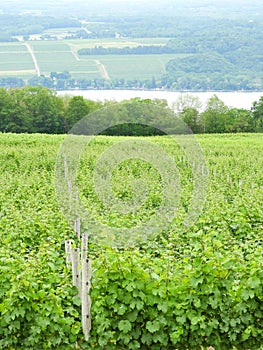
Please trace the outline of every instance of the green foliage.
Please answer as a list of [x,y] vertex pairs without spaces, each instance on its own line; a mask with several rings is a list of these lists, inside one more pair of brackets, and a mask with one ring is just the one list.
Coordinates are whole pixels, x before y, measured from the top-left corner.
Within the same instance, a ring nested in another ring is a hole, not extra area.
[[71,287],[70,274],[65,270],[63,241],[70,233],[58,210],[52,183],[52,173],[58,144],[63,138],[52,139],[47,136],[34,135],[30,136],[24,135],[19,136],[7,134],[1,137],[1,185],[4,189],[0,196],[0,227],[1,231],[0,260],[0,345],[1,349],[67,349],[74,348],[77,336],[73,331],[76,327],[79,331],[79,314],[78,309],[72,301],[77,292]]
[[172,60],[167,63],[166,69],[168,73],[173,74],[175,70],[187,73],[212,73],[210,72],[228,73],[231,68],[231,64],[225,60],[219,55],[199,54],[201,55],[192,55],[184,58]]
[[[0,131],[3,132],[60,134],[68,132],[75,124],[85,116],[90,115],[89,120],[91,124],[97,126],[98,122],[97,114],[92,115],[92,113],[102,108],[106,108],[114,103],[114,101],[99,102],[85,99],[81,96],[67,96],[59,97],[52,90],[38,86],[27,87],[19,89],[0,89]],[[199,98],[191,95],[180,95],[172,108],[175,112],[190,128],[195,133],[263,132],[262,98],[258,101],[254,102],[251,110],[229,108],[215,94],[208,100],[205,108],[202,112]],[[167,104],[167,100],[134,98],[128,101],[116,103],[115,113],[111,117],[111,124],[115,125],[103,131],[104,135],[146,136],[157,135],[162,135],[162,131],[150,126],[149,122],[161,127],[166,124],[166,116],[173,113]],[[145,115],[145,104],[149,105],[148,115]],[[159,106],[160,114],[154,107],[151,114],[151,107]],[[134,119],[134,123],[128,123],[132,118]]]
[[259,101],[256,101],[254,102],[252,107],[253,125],[256,131],[260,131],[263,130],[263,96],[262,96]]
[[[97,102],[89,100],[85,100],[82,96],[75,96],[70,99],[70,100],[67,107],[66,114],[66,129],[69,130],[80,120],[84,117],[91,113],[95,110],[99,108],[100,104]],[[102,108],[102,103],[101,106]]]
[[73,348],[71,344],[75,344],[77,332],[73,331],[77,327],[79,332],[79,315],[72,302],[73,298],[76,293],[69,285],[70,280],[68,275],[63,268],[64,262],[63,251],[53,239],[49,239],[46,243],[42,243],[38,249],[32,246],[27,249],[22,247],[19,254],[12,251],[3,251],[1,248],[0,257],[0,267],[4,275],[1,279],[0,330],[0,342],[1,348],[6,349],[16,348],[17,349],[55,349],[53,348],[66,349]]
[[58,97],[52,90],[38,86],[31,87],[27,86],[20,89],[10,89],[7,91],[4,89],[0,89],[0,95],[1,99],[0,106],[0,132],[17,132],[58,134],[67,132],[79,119],[102,106],[102,104],[98,102],[86,100],[79,96],[73,97],[69,99]]
[[[5,28],[6,35],[8,35],[11,37],[14,35],[24,35],[31,34],[42,33],[43,30],[51,28],[75,27],[79,27],[79,21],[75,19],[71,19],[64,17],[57,18],[50,16],[35,16],[28,14],[21,14],[17,15],[13,14],[7,14],[1,13],[0,18],[1,24],[3,28]],[[2,41],[12,41],[7,39]]]
[[209,98],[203,111],[201,111],[201,101],[196,97],[189,95],[181,95],[174,104],[173,108],[177,114],[190,128],[195,133],[221,133],[244,132],[262,132],[263,130],[261,107],[261,98],[258,102],[254,102],[251,110],[232,108],[227,106],[215,95]]
[[[89,342],[84,342],[80,321],[80,301],[71,285],[71,274],[65,268],[64,240],[74,236],[58,207],[53,187],[53,173],[57,152],[64,136],[1,134],[0,139],[1,148],[0,157],[1,189],[0,198],[0,228],[1,232],[0,263],[0,349],[74,349],[79,346],[84,349],[172,349],[200,349],[211,345],[216,349],[244,349],[259,350],[263,340],[262,326],[263,318],[262,298],[263,290],[262,247],[262,138],[262,134],[216,135],[201,135],[199,139],[210,167],[211,174],[206,203],[202,214],[190,231],[183,229],[182,223],[187,209],[185,205],[189,199],[191,178],[187,163],[183,162],[180,150],[167,138],[155,137],[150,139],[164,148],[174,157],[182,179],[182,202],[173,223],[153,241],[149,241],[142,246],[124,250],[106,249],[91,243],[90,254],[93,261],[92,294],[92,329]],[[94,169],[95,160],[105,148],[118,142],[119,138],[99,136],[80,167],[79,185],[86,197],[86,203],[102,221],[101,202],[91,193],[89,177]],[[121,193],[129,184],[132,176],[144,176],[144,181],[160,194],[158,174],[148,171],[146,165],[126,162],[116,169],[116,180],[112,184],[116,194]],[[110,219],[106,211],[104,220]],[[231,183],[226,177],[231,176]]]

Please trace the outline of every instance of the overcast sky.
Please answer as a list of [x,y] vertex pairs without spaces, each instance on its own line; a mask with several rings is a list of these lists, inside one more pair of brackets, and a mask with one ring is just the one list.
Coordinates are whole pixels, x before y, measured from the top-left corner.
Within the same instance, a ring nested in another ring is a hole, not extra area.
[[182,11],[190,9],[191,11],[194,9],[207,10],[209,7],[210,15],[213,11],[213,15],[220,15],[219,8],[225,17],[229,8],[229,15],[234,12],[240,13],[242,11],[246,14],[252,14],[256,15],[263,12],[262,0],[55,0],[57,1],[51,0],[0,0],[0,11],[3,11],[7,13],[19,13],[27,10],[39,10],[43,13],[53,14],[51,9],[56,9],[55,15],[59,15],[59,8],[63,8],[63,15],[67,15],[64,9],[69,8],[71,12],[69,14],[74,12],[73,16],[82,8],[87,12],[100,15],[104,11],[103,15],[109,13],[113,14],[115,9],[119,10],[118,13],[129,12],[131,8],[132,10],[129,15],[140,14],[147,14],[146,11],[151,13],[173,15],[178,14],[178,10]]

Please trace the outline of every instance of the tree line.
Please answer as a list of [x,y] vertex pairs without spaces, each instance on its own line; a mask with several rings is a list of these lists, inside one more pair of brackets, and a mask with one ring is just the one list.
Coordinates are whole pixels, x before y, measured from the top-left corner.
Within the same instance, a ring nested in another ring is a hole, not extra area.
[[[57,96],[54,91],[40,86],[36,87],[27,86],[19,89],[0,89],[0,132],[61,134],[66,133],[80,120],[85,116],[95,111],[117,103],[114,101],[94,101],[86,99],[81,96]],[[186,94],[182,94],[177,100],[172,107],[176,115],[184,121],[194,133],[225,133],[248,132],[263,132],[263,96],[257,101],[255,101],[250,109],[231,108],[227,106],[215,95],[208,100],[206,106],[202,106],[198,97]],[[104,133],[112,135],[135,135],[137,136],[158,134],[158,132],[148,127],[142,127],[144,120],[140,117],[137,121],[135,112],[135,124],[123,125],[114,128]],[[165,100],[145,100],[138,98],[129,101],[137,102],[134,110],[138,110],[137,106],[138,102],[161,106],[164,112],[170,108]],[[114,117],[117,123],[126,123],[121,107],[118,112]],[[156,125],[160,122],[162,116],[156,114]]]
[[182,71],[162,75],[160,79],[154,76],[149,79],[131,79],[117,78],[109,80],[98,78],[94,79],[80,78],[76,79],[71,77],[69,78],[62,77],[62,73],[58,74],[59,78],[53,79],[49,76],[42,75],[40,76],[34,76],[26,81],[25,79],[14,77],[6,77],[0,78],[0,87],[9,88],[22,87],[27,85],[34,86],[40,86],[58,90],[70,90],[74,89],[87,90],[91,89],[95,90],[104,89],[128,89],[147,90],[164,89],[170,91],[186,91],[190,92],[203,91],[262,91],[263,85],[251,81],[245,76],[241,78],[239,76],[229,75],[225,75],[219,72],[209,73],[192,73],[186,74]]
[[73,18],[63,17],[43,16],[28,14],[0,14],[1,32],[0,37],[0,41],[4,42],[17,41],[19,40],[13,37],[16,36],[26,36],[32,34],[42,34],[45,30],[55,28],[65,28],[72,27],[76,28],[81,26],[79,20]]
[[32,87],[28,86],[20,89],[0,89],[0,132],[28,133],[37,133],[58,134],[67,133],[76,122],[84,116],[103,106],[103,103],[87,100],[80,96],[71,97],[67,96],[59,97],[52,90],[42,87]]
[[18,88],[23,87],[28,85],[36,87],[41,86],[51,89],[60,90],[73,90],[77,88],[81,90],[87,90],[91,89],[95,90],[106,89],[144,89],[149,90],[151,89],[162,88],[160,82],[157,82],[154,76],[150,79],[125,79],[119,78],[108,80],[100,78],[93,79],[81,78],[76,79],[72,78],[69,74],[69,78],[66,78],[66,74],[62,73],[51,72],[49,76],[42,75],[40,76],[34,76],[26,81],[25,79],[14,77],[6,77],[0,78],[0,87],[7,88]]
[[227,133],[250,132],[263,132],[263,96],[257,101],[253,102],[251,109],[246,109],[229,107],[215,95],[208,99],[205,108],[201,105],[199,98],[191,95],[185,94],[187,95],[181,95],[175,103],[174,108],[177,114],[190,128],[195,133]]
[[176,53],[176,49],[172,47],[170,47],[166,45],[137,45],[139,46],[131,47],[127,46],[122,48],[114,47],[108,47],[96,46],[93,48],[87,48],[79,49],[78,52],[79,55],[137,55],[160,54],[167,54]]

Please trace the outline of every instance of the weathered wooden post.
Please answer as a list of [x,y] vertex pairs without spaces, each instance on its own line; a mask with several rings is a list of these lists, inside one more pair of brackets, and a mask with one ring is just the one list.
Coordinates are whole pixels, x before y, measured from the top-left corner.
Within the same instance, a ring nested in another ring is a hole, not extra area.
[[80,240],[80,236],[81,228],[80,218],[79,217],[75,220],[74,221],[74,231],[79,240]]
[[80,261],[80,250],[79,248],[76,248],[72,249],[72,269],[73,285],[77,287],[78,291],[78,296],[81,297],[81,280]]
[[65,243],[66,260],[66,264],[67,268],[70,268],[72,264],[72,245],[73,241],[71,240],[66,240]]
[[91,328],[91,299],[89,295],[90,288],[91,270],[91,260],[89,259],[85,259],[82,263],[82,288],[81,293],[82,293],[81,297],[82,305],[82,327],[85,338],[85,340],[89,340],[89,335]]
[[82,327],[86,342],[89,338],[89,334],[91,329],[91,299],[89,295],[91,284],[91,259],[88,259],[88,237],[87,233],[82,235],[81,256],[81,260],[82,284],[81,291],[82,313]]
[[91,299],[89,295],[91,284],[92,268],[91,261],[88,257],[88,235],[83,233],[81,241],[81,248],[73,248],[72,245],[73,241],[68,239],[65,243],[66,257],[66,263],[68,268],[72,267],[72,271],[73,285],[77,287],[78,291],[78,295],[81,300],[81,307],[82,327],[84,336],[86,341],[88,340],[91,328]]

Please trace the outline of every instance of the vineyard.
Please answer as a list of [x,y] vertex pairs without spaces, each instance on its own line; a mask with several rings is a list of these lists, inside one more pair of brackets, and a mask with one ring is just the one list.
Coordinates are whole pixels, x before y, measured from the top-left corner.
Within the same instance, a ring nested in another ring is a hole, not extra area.
[[[66,136],[31,134],[0,134],[0,230],[1,234],[0,253],[0,348],[9,350],[78,349],[111,350],[116,349],[187,350],[213,348],[217,350],[261,350],[263,342],[263,202],[263,178],[262,174],[263,158],[263,134],[198,135],[197,139],[202,148],[209,170],[209,175],[206,198],[202,212],[191,228],[187,229],[184,224],[193,190],[192,168],[183,152],[169,137],[161,136],[140,138],[165,150],[173,159],[180,175],[180,201],[173,221],[151,239],[146,239],[135,246],[112,248],[93,238],[90,231],[89,255],[92,260],[91,298],[92,302],[92,327],[89,341],[85,342],[81,327],[81,307],[76,288],[72,286],[71,270],[66,267],[64,242],[70,238],[78,245],[73,228],[61,211],[54,186],[56,161],[60,146]],[[142,180],[148,188],[148,195],[141,209],[133,215],[114,213],[102,203],[94,188],[93,173],[100,155],[121,140],[133,140],[127,137],[98,136],[92,141],[90,151],[84,154],[80,160],[77,178],[80,199],[89,212],[89,220],[97,220],[110,227],[132,227],[151,216],[161,205],[164,190],[160,175],[154,166],[138,159],[131,159],[120,163],[114,170],[110,185],[115,196],[126,204],[133,198],[133,179]],[[82,232],[87,229],[83,223]]]
[[[171,59],[175,57],[180,57],[183,55],[173,55],[169,54],[161,55],[149,55],[145,56],[139,55],[124,55],[122,58],[117,55],[111,55],[107,57],[99,55],[88,56],[88,57],[78,55],[78,50],[88,48],[92,48],[97,45],[102,45],[107,48],[115,46],[120,47],[142,45],[162,45],[168,40],[155,38],[147,39],[131,39],[127,40],[105,39],[95,40],[91,39],[87,40],[36,41],[30,41],[27,43],[33,51],[41,73],[49,78],[51,72],[59,72],[68,71],[73,78],[97,79],[104,78],[99,69],[97,61],[101,62],[105,67],[109,74],[110,78],[117,79],[152,79],[153,76],[160,77],[165,71],[165,64]],[[13,76],[24,78],[31,78],[37,74],[35,70],[34,63],[26,47],[24,42],[14,43],[0,43],[0,56],[1,60],[0,69],[0,75],[4,77]]]

